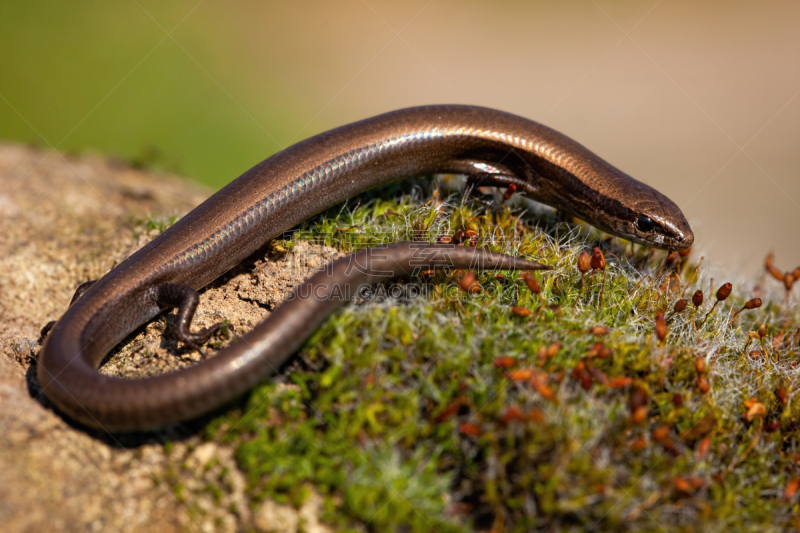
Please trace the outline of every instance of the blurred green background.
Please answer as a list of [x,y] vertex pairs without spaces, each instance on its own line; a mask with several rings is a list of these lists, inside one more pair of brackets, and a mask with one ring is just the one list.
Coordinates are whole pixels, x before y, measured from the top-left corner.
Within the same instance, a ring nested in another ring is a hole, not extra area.
[[37,1],[3,4],[0,22],[4,53],[0,57],[0,83],[3,99],[0,103],[0,136],[66,151],[82,151],[88,148],[148,166],[165,169],[189,176],[213,187],[220,187],[257,162],[289,142],[291,110],[296,104],[290,93],[278,84],[254,84],[243,58],[226,38],[209,38],[209,26],[215,23],[215,14],[194,9],[198,2],[59,2]]
[[794,229],[800,225],[800,3],[793,0],[761,2],[729,1],[522,1],[492,2],[434,0],[382,1],[224,2],[216,1],[44,2],[0,2],[0,138],[66,151],[96,151],[151,168],[175,171],[217,189],[280,148],[329,128],[397,108],[430,103],[469,103],[501,108],[545,123],[571,136],[629,174],[664,191],[686,212],[697,236],[696,246],[712,265],[749,277],[771,249],[784,270],[800,264]]

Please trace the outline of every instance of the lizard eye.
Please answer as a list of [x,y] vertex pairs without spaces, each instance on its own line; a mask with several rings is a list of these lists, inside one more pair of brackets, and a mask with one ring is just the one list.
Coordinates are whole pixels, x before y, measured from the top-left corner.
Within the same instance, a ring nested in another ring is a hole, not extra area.
[[643,232],[650,232],[654,229],[656,225],[653,220],[646,216],[641,216],[636,220],[636,225],[639,230]]

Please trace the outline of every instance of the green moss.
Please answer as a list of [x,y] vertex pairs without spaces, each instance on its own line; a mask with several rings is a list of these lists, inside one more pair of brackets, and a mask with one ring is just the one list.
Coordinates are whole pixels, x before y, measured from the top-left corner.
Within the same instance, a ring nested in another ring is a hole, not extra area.
[[157,217],[149,216],[145,218],[130,218],[127,222],[134,230],[134,237],[137,238],[141,235],[156,230],[159,234],[162,233],[171,226],[175,224],[180,217],[176,215],[169,216],[159,216]]
[[[281,379],[255,388],[240,414],[229,414],[209,426],[208,439],[222,438],[236,445],[238,465],[248,476],[248,493],[254,503],[266,497],[299,507],[312,489],[325,497],[325,520],[340,528],[365,525],[370,531],[567,530],[698,530],[710,528],[777,530],[796,526],[797,497],[781,500],[786,482],[799,475],[796,344],[778,346],[769,363],[743,352],[748,332],[764,322],[770,325],[766,341],[798,330],[798,310],[777,299],[761,309],[743,312],[729,328],[730,314],[748,298],[742,289],[718,306],[701,329],[692,323],[693,307],[673,316],[670,309],[679,297],[677,285],[665,286],[664,254],[605,237],[589,228],[556,221],[554,217],[520,216],[507,206],[492,212],[450,196],[444,204],[437,190],[423,195],[416,189],[395,199],[396,187],[364,197],[358,208],[328,212],[303,226],[289,242],[308,239],[349,250],[403,239],[432,240],[460,229],[474,230],[479,246],[527,257],[554,266],[552,271],[536,273],[542,294],[532,294],[517,272],[477,273],[484,292],[468,296],[453,283],[459,272],[410,281],[425,287],[426,298],[399,301],[388,298],[344,307],[312,335],[300,353],[310,370],[295,368]],[[579,252],[600,243],[609,264],[606,272],[583,278],[575,265]],[[669,335],[663,345],[654,333],[655,315],[667,314]],[[764,406],[765,413],[748,420],[746,403],[753,396]],[[685,262],[679,274],[682,288],[694,278],[696,266]],[[610,328],[601,338],[588,331],[599,323]],[[509,307],[527,307],[533,314],[519,317]],[[498,366],[506,356],[514,359],[514,368]],[[514,370],[534,371],[534,381],[525,378]],[[711,308],[707,297],[698,320]],[[508,420],[517,409],[524,420]],[[695,279],[687,295],[701,285]]]

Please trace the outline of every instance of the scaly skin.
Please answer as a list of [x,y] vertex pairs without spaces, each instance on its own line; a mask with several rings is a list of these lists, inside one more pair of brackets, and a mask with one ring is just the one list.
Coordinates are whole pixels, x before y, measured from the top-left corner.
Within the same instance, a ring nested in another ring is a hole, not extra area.
[[[167,231],[108,273],[76,300],[49,333],[38,359],[38,378],[47,397],[67,415],[83,423],[113,431],[148,430],[201,415],[239,395],[275,371],[340,302],[329,298],[292,299],[278,307],[267,319],[239,341],[196,366],[156,377],[131,380],[102,376],[96,369],[107,353],[129,333],[171,306],[180,306],[181,326],[178,338],[188,343],[201,342],[205,336],[188,333],[192,312],[191,295],[275,237],[308,218],[367,189],[400,179],[443,173],[462,173],[483,184],[503,186],[514,184],[526,196],[567,211],[601,229],[630,240],[665,249],[678,250],[691,246],[694,235],[679,208],[661,193],[623,173],[570,138],[533,121],[503,112],[480,107],[441,105],[399,110],[328,131],[292,146],[263,161],[211,197]],[[386,277],[377,271],[401,273],[416,267],[442,266],[432,252],[447,252],[452,268],[474,267],[477,258],[488,268],[511,269],[547,268],[535,263],[470,248],[434,245],[420,258],[420,243],[401,243],[381,250],[386,259],[370,256],[370,272],[349,272],[337,262],[330,273],[320,273],[302,285],[375,282]]]

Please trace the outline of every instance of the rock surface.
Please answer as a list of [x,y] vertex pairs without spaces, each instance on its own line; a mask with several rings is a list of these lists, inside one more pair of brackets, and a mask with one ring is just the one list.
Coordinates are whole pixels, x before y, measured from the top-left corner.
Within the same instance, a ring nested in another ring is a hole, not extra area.
[[[312,495],[299,511],[265,501],[253,512],[245,494],[246,480],[237,467],[232,449],[200,439],[196,428],[173,428],[161,434],[131,440],[75,426],[54,412],[38,388],[34,369],[41,327],[62,314],[78,284],[100,276],[157,235],[169,217],[183,215],[206,198],[210,192],[179,178],[135,169],[126,165],[93,156],[74,157],[16,145],[0,145],[0,316],[3,326],[0,332],[0,516],[0,522],[7,531],[296,531],[299,523],[307,531],[328,531],[317,519],[322,499]],[[301,244],[291,253],[276,259],[251,258],[203,293],[195,325],[209,325],[225,317],[237,332],[246,331],[265,317],[305,275],[337,255],[335,250]],[[191,364],[200,357],[162,335],[169,317],[156,319],[125,342],[102,368],[102,372],[129,377],[151,375]]]

